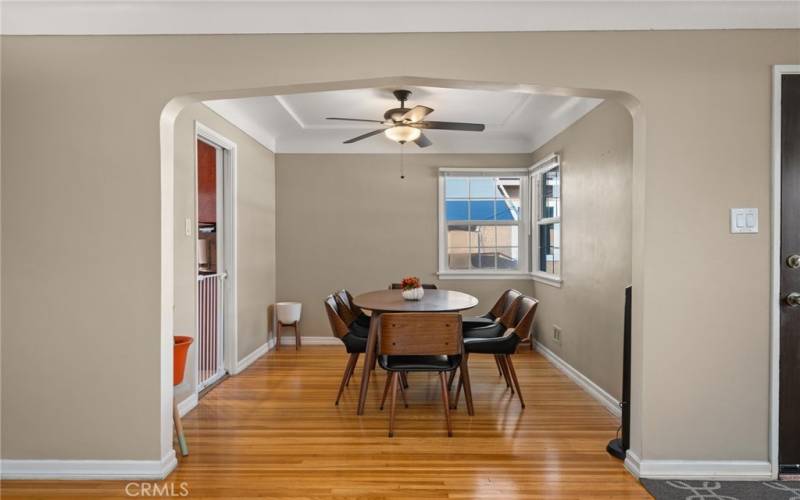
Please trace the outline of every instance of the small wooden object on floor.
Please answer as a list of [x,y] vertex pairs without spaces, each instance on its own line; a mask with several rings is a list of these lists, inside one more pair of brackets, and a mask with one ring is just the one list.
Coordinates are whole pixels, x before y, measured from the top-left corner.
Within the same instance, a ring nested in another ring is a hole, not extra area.
[[189,453],[182,425],[180,413],[178,408],[177,401],[173,397],[173,416],[174,424],[180,449],[182,456],[188,456]]
[[276,326],[276,350],[279,350],[281,342],[281,334],[283,328],[289,326],[293,327],[295,334],[295,345],[298,350],[301,346],[301,339],[299,329],[299,322],[301,318],[302,310],[302,303],[298,302],[279,302],[275,304]]
[[277,321],[276,338],[276,349],[278,350],[281,343],[281,332],[284,327],[293,327],[295,334],[295,343],[296,349],[300,348],[302,344],[301,339],[299,328],[299,321],[287,324]]

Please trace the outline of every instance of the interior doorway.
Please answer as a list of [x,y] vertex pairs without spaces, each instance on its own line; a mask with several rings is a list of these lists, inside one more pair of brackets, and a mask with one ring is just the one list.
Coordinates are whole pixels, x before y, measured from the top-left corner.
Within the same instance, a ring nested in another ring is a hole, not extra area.
[[[624,106],[631,115],[633,122],[633,219],[632,270],[634,293],[632,321],[633,343],[632,355],[634,373],[641,371],[641,334],[643,327],[641,301],[643,275],[642,254],[637,250],[642,248],[644,220],[643,202],[644,198],[644,116],[638,100],[626,92],[606,90],[557,88],[526,84],[508,84],[480,82],[469,82],[432,78],[397,76],[371,79],[274,86],[257,89],[220,91],[176,97],[165,106],[161,118],[162,170],[162,231],[165,237],[162,243],[162,255],[172,257],[174,251],[172,243],[168,238],[174,229],[174,216],[171,203],[175,194],[172,179],[176,164],[175,140],[176,136],[176,121],[182,110],[206,99],[234,98],[261,95],[265,96],[307,92],[375,87],[434,86],[446,88],[478,88],[488,90],[510,90],[521,93],[544,94],[610,99]],[[165,410],[171,408],[172,388],[162,376],[162,449],[169,453],[171,446],[171,413]],[[172,332],[173,316],[171,304],[165,302],[162,307],[162,335],[166,346]],[[633,410],[641,405],[641,378],[633,376],[632,401]],[[162,278],[162,290],[167,297],[174,289],[172,275],[166,272]],[[638,427],[634,425],[631,440],[632,451],[640,449],[641,443]],[[162,353],[162,364],[164,373],[172,373],[170,359]],[[235,275],[229,272],[226,281],[226,290],[237,290],[231,282]],[[227,251],[227,258],[232,260],[231,267],[235,269],[236,252]],[[235,303],[228,302],[226,321],[231,310],[236,310]],[[235,353],[236,349],[231,350],[226,342],[225,356]],[[233,366],[231,373],[236,373],[236,364],[225,363],[229,370]],[[164,256],[165,264],[171,272],[171,260]],[[230,326],[236,327],[235,321],[232,325],[226,324],[226,334]],[[232,211],[228,209],[225,216],[230,218]],[[228,336],[235,341],[235,334]],[[632,415],[638,415],[638,411],[632,411]]]
[[233,257],[235,253],[235,226],[233,216],[233,175],[235,152],[235,144],[208,128],[198,123],[196,129],[196,202],[195,233],[197,282],[196,295],[197,326],[196,335],[196,391],[200,396],[234,370],[235,352],[235,321],[232,288],[234,277]]

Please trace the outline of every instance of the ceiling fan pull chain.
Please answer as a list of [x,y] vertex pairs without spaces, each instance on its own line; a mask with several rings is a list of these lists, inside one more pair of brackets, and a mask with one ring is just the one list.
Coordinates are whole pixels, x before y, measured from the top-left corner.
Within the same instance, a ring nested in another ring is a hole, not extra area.
[[405,180],[404,159],[404,144],[400,143],[400,158],[401,174],[400,178]]

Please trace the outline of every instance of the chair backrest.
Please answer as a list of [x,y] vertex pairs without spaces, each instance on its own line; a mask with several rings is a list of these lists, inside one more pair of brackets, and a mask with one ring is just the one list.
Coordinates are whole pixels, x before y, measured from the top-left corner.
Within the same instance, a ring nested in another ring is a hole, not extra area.
[[462,353],[463,349],[461,315],[452,313],[386,313],[380,316],[379,344],[379,354],[384,355],[457,355]]
[[519,304],[516,311],[513,329],[513,333],[517,335],[521,341],[526,341],[530,339],[532,332],[534,320],[539,301],[530,297],[523,296],[518,299]]
[[[424,283],[420,286],[424,289],[438,289],[437,285],[433,284],[424,284]],[[398,289],[402,289],[402,285],[399,283],[392,283],[389,288],[390,289],[394,290]]]
[[343,289],[339,291],[334,295],[338,296],[342,303],[344,303],[356,317],[364,313],[361,308],[354,304],[353,297],[347,289]]
[[514,289],[507,289],[499,298],[490,311],[490,314],[496,318],[501,318],[508,313],[512,305],[515,305],[516,299],[522,295],[522,293]]
[[342,291],[331,294],[338,307],[338,311],[337,312],[339,316],[345,323],[349,327],[352,323],[357,318],[357,314],[352,309],[346,294],[342,295]]
[[333,295],[329,295],[324,301],[324,305],[329,322],[333,333],[336,337],[341,339],[349,333],[349,329],[347,324],[340,315],[340,307]]

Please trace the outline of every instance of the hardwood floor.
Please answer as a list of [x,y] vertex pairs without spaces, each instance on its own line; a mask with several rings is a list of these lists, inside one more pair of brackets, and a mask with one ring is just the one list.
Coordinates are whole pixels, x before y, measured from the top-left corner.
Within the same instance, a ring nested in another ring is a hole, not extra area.
[[[364,417],[355,417],[362,361],[338,407],[333,404],[347,357],[341,347],[304,346],[299,352],[291,348],[267,354],[240,375],[228,379],[204,397],[197,408],[183,418],[190,454],[166,480],[155,483],[180,496],[183,482],[190,498],[314,498],[407,499],[650,498],[641,485],[624,470],[622,463],[606,454],[604,445],[615,435],[617,420],[539,355],[525,350],[513,358],[528,408],[524,410],[506,387],[491,356],[474,355],[470,360],[476,416],[468,417],[463,402],[453,414],[454,437],[447,438],[437,375],[417,374],[409,375],[408,408],[399,403],[394,438],[387,438],[388,414],[378,410],[385,379],[379,368],[372,380]],[[126,481],[3,481],[1,498],[126,498]],[[128,488],[133,493],[141,492],[139,484]]]

